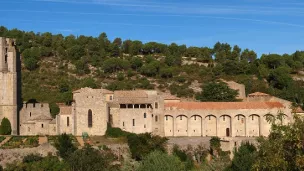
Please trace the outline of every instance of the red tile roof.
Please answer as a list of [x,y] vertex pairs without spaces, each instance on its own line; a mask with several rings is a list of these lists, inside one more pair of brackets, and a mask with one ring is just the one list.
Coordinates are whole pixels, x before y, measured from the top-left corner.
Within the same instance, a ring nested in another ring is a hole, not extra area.
[[222,110],[245,109],[260,109],[279,108],[283,108],[284,106],[279,102],[180,102],[176,103],[167,103],[165,104],[165,108],[174,107],[172,108],[191,110],[201,109],[214,110]]

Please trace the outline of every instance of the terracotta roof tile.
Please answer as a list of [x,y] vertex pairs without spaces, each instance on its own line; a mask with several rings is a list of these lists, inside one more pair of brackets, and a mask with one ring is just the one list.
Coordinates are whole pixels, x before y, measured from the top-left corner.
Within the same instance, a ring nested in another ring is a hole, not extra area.
[[177,97],[172,95],[168,95],[164,97],[164,100],[179,100],[181,99]]
[[71,115],[72,113],[72,106],[60,106],[60,115]]
[[249,96],[269,96],[271,95],[264,93],[260,92],[256,92],[248,95]]
[[284,106],[279,102],[180,102],[178,103],[167,103],[165,104],[165,108],[169,108],[171,107],[180,109],[193,110],[199,109],[216,110],[222,110],[245,109],[260,109],[279,108],[283,108]]

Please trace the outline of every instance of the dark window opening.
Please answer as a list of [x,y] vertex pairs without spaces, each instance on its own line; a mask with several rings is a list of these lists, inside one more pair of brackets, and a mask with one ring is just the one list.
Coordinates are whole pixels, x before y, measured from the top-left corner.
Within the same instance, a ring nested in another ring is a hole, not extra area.
[[182,116],[180,116],[180,120],[182,120]]
[[88,112],[88,127],[91,128],[92,126],[92,112],[91,108]]
[[123,126],[125,126],[124,122],[123,121]]
[[133,108],[133,105],[132,104],[128,104],[128,108]]
[[158,122],[158,116],[156,114],[155,118],[155,122]]
[[42,123],[41,125],[42,129],[44,126]]
[[252,116],[252,120],[254,120],[254,116]]
[[135,104],[134,107],[135,108],[139,108],[139,104]]
[[209,116],[209,120],[211,120],[211,116]]
[[7,63],[7,55],[5,55],[5,63]]
[[152,110],[152,106],[153,105],[149,104],[148,103],[147,108],[151,108]]
[[158,109],[158,104],[159,103],[155,102],[155,109]]
[[43,104],[41,104],[41,107],[43,107]]
[[126,104],[120,104],[120,108],[126,108]]
[[146,108],[146,105],[145,104],[141,104],[140,107],[140,108],[144,108],[142,109]]
[[239,117],[238,115],[238,119],[239,121]]
[[223,116],[223,121],[225,121],[225,116]]
[[135,126],[135,119],[133,119],[133,126]]
[[31,111],[30,113],[30,118],[31,116]]
[[146,124],[145,123],[144,128],[146,128]]
[[194,120],[196,120],[196,116],[194,116]]
[[112,101],[113,100],[113,96],[110,96],[110,100]]
[[166,116],[166,120],[168,120],[168,116]]
[[144,113],[144,118],[146,118],[146,113]]
[[67,117],[67,126],[68,128],[70,124],[69,121],[69,117]]

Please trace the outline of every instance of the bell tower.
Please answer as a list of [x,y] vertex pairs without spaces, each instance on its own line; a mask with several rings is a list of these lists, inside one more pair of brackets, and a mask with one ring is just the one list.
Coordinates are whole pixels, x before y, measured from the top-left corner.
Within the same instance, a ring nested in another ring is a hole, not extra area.
[[0,37],[0,120],[1,122],[4,117],[8,118],[11,124],[12,130],[12,134],[17,134],[18,132],[17,118],[18,114],[18,110],[17,99],[18,99],[17,92],[17,82],[18,78],[17,69],[17,55],[16,51],[15,40],[7,38]]

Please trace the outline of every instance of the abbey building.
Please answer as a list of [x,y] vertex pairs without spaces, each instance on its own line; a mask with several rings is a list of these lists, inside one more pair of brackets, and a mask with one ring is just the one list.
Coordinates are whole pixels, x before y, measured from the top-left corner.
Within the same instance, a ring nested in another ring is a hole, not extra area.
[[278,115],[282,115],[282,123],[287,124],[292,121],[294,113],[304,113],[300,110],[292,110],[291,106],[291,102],[262,93],[258,93],[249,94],[246,98],[244,86],[234,83],[228,83],[228,85],[236,84],[232,88],[236,86],[239,91],[239,98],[243,100],[239,102],[186,102],[176,97],[163,95],[154,90],[112,91],[101,89],[82,88],[73,92],[73,102],[71,106],[67,106],[63,104],[59,104],[60,112],[55,119],[51,117],[49,107],[47,103],[24,103],[18,113],[18,88],[17,84],[18,70],[16,66],[17,57],[13,40],[1,38],[0,59],[0,119],[5,117],[9,119],[12,125],[14,135],[18,132],[21,135],[56,135],[64,133],[80,136],[84,134],[100,136],[105,135],[108,124],[126,131],[134,133],[141,133],[150,132],[157,135],[170,137],[171,136],[208,136],[231,137],[245,137],[268,136],[271,126],[268,120],[274,118]]

